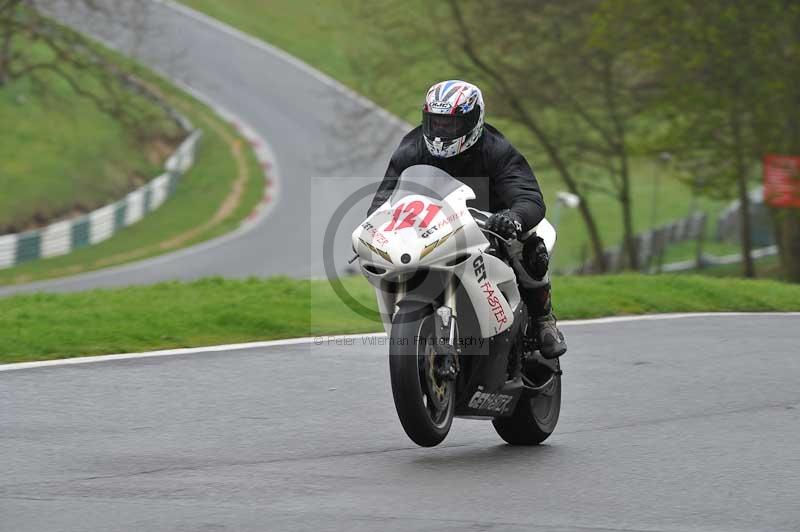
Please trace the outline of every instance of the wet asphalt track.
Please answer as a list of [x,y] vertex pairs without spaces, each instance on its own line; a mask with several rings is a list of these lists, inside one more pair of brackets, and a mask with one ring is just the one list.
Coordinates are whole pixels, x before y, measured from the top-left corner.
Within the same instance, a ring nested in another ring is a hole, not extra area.
[[361,344],[346,347],[298,345],[231,353],[204,354],[0,372],[0,528],[3,532],[80,531],[281,531],[285,530],[398,531],[428,530],[513,531],[797,531],[800,526],[800,365],[798,342],[799,315],[750,317],[712,317],[565,326],[572,350],[564,360],[565,388],[561,422],[548,444],[535,448],[512,448],[502,444],[487,422],[457,420],[445,444],[435,449],[416,449],[405,436],[394,414],[384,347]]
[[[52,0],[57,18],[96,37],[135,58],[232,113],[255,129],[269,144],[277,164],[272,177],[278,178],[280,190],[269,214],[250,229],[162,257],[82,275],[16,287],[0,287],[0,295],[34,291],[78,291],[92,288],[147,284],[167,280],[192,280],[212,274],[233,278],[282,274],[298,277],[323,276],[322,237],[335,209],[360,187],[375,182],[383,174],[392,151],[410,126],[368,105],[317,72],[269,46],[240,35],[226,27],[168,3],[148,0],[136,2],[101,0],[107,4],[117,2],[115,18],[89,17]],[[335,265],[341,270],[350,256],[349,233],[364,219],[368,203],[365,197],[341,222],[340,239],[335,247]],[[356,175],[359,179],[339,179]]]

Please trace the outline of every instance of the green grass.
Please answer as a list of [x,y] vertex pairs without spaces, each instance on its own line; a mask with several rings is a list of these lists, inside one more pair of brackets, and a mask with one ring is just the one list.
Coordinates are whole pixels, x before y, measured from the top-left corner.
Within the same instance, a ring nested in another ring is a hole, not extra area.
[[[756,277],[760,279],[768,279],[780,281],[784,280],[784,274],[779,257],[774,256],[758,259],[754,261],[756,273]],[[742,263],[737,264],[723,265],[707,267],[693,273],[698,273],[706,276],[717,277],[739,277],[743,276]]]
[[[175,194],[162,207],[103,243],[78,250],[66,256],[35,261],[0,271],[0,285],[23,283],[88,271],[154,256],[215,237],[236,228],[262,199],[264,181],[263,172],[247,142],[205,106],[173,87],[166,81],[114,54],[125,65],[152,84],[174,105],[190,118],[204,133],[195,165],[180,181]],[[247,179],[243,193],[236,209],[216,225],[182,240],[178,245],[165,246],[164,243],[188,234],[213,218],[222,203],[229,195],[240,170],[231,151],[231,142],[238,142],[241,147]],[[51,168],[52,174],[43,166],[38,178],[18,185],[21,190],[27,187],[38,191],[45,183],[66,181],[62,174]],[[93,165],[110,165],[101,152],[92,156],[78,149],[70,158],[76,168],[89,168]],[[64,151],[54,147],[56,142],[69,142],[63,139],[54,140],[33,130],[29,134],[32,143],[46,145],[51,160]],[[82,101],[76,99],[75,106],[90,116],[89,129],[99,118],[91,113],[92,108],[84,109]],[[160,166],[151,166],[146,173],[149,179],[164,171]],[[50,109],[33,107],[32,113],[49,117]],[[84,118],[77,116],[63,117],[64,123],[81,122]],[[124,144],[126,139],[112,136],[108,142]],[[132,164],[136,164],[138,152],[128,153]],[[13,157],[9,159],[20,165],[27,157]],[[119,199],[125,193],[109,196],[108,201]],[[0,201],[7,201],[6,188],[3,192]],[[79,140],[92,144],[85,136]],[[58,112],[53,123],[59,123]],[[109,148],[112,157],[117,152]]]
[[[2,166],[0,174],[0,233],[18,232],[75,212],[85,212],[114,201],[161,172],[164,151],[179,140],[180,130],[153,104],[139,96],[131,97],[156,119],[145,140],[136,138],[111,116],[100,111],[92,102],[76,93],[61,79],[51,75],[47,81],[47,94],[38,89],[28,80],[22,80],[0,87],[0,122],[3,126],[0,159]],[[152,147],[158,138],[165,142],[159,152]]]
[[[440,50],[422,39],[406,42],[404,54],[415,58],[407,68],[386,72],[381,69],[381,56],[396,53],[387,47],[385,37],[375,31],[363,16],[367,3],[350,0],[335,2],[316,2],[312,0],[272,0],[268,2],[254,2],[250,0],[181,0],[187,5],[258,37],[287,51],[370,98],[397,115],[413,123],[419,121],[419,103],[426,89],[435,81],[464,76],[441,56]],[[672,170],[649,160],[639,159],[632,163],[634,219],[636,232],[653,228],[652,212],[653,198],[657,198],[656,226],[687,215],[692,194],[688,187],[674,178]],[[552,216],[556,192],[565,189],[559,178],[536,148],[531,136],[521,128],[502,123],[497,123],[510,139],[521,148],[533,165],[543,189]],[[581,263],[589,252],[583,223],[577,212],[569,211],[562,214],[559,225],[558,266],[564,268]],[[615,245],[622,241],[622,222],[618,203],[606,195],[594,194],[589,198],[606,247]],[[399,3],[373,3],[368,5],[373,17],[384,16],[403,24],[414,24],[415,18],[425,13],[414,4],[397,7]],[[699,198],[695,207],[717,213],[727,202]],[[355,63],[348,52],[356,47],[362,51],[357,57],[366,57],[362,50],[370,50],[367,63]],[[492,94],[486,94],[489,122],[492,114]]]
[[[316,335],[381,331],[380,324],[356,314],[340,301],[326,281],[307,281],[282,278],[237,281],[214,278],[187,284],[169,283],[152,286],[68,294],[22,295],[0,300],[0,362],[9,362],[206,345]],[[586,318],[616,315],[687,311],[800,311],[800,287],[772,281],[750,281],[687,275],[675,276],[647,276],[630,274],[598,277],[565,277],[557,280],[554,287],[557,313],[561,319]],[[374,309],[375,299],[371,287],[360,276],[344,279],[344,285],[354,298]]]

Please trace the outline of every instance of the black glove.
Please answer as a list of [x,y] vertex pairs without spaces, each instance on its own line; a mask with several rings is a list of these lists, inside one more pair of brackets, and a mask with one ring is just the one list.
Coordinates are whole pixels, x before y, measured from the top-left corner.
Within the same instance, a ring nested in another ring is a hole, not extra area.
[[513,237],[522,232],[522,222],[521,217],[512,211],[508,210],[504,210],[493,214],[487,219],[485,226],[486,229],[495,233],[506,239]]

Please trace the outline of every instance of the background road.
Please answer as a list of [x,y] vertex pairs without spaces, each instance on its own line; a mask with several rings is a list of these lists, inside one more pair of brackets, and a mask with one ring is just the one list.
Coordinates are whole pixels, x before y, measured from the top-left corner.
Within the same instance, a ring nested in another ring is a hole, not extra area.
[[[280,193],[270,214],[250,230],[170,255],[98,272],[19,287],[0,288],[0,296],[23,291],[73,291],[91,288],[153,283],[165,280],[189,280],[211,275],[238,277],[284,274],[299,277],[324,275],[321,248],[322,237],[333,210],[356,189],[382,176],[392,151],[409,126],[369,106],[317,72],[285,54],[186,9],[155,1],[127,3],[116,0],[103,0],[116,3],[115,18],[88,17],[71,7],[54,10],[58,18],[122,51],[242,118],[268,141],[277,162]],[[348,235],[365,216],[367,204],[362,200],[342,222],[341,235]],[[349,241],[341,240],[336,247],[336,263],[343,266],[351,254]],[[352,175],[363,179],[335,179]]]
[[796,334],[800,317],[715,317],[565,326],[573,348],[564,360],[565,384],[561,423],[548,444],[535,448],[512,448],[501,443],[488,422],[457,420],[445,444],[435,449],[416,449],[405,436],[394,413],[384,347],[356,344],[348,347],[309,345],[0,372],[0,529],[4,532],[143,530],[217,531],[312,530],[374,531],[445,530],[502,531],[796,531],[800,522],[800,456],[800,360],[797,356]]

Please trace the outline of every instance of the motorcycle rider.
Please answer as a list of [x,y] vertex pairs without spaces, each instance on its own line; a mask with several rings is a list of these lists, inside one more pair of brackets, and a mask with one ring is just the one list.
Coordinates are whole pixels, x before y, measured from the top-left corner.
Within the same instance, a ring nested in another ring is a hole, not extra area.
[[[481,91],[476,85],[459,80],[447,80],[433,85],[427,92],[422,111],[422,124],[407,134],[394,153],[369,210],[370,215],[390,197],[397,179],[406,168],[416,165],[431,165],[443,170],[471,187],[477,196],[469,206],[493,213],[486,222],[486,228],[505,238],[517,236],[524,240],[545,216],[545,204],[537,179],[525,158],[497,129],[484,121],[485,109]],[[547,253],[541,240],[531,238],[523,257],[522,246],[517,246],[520,255],[513,260],[522,298],[529,310],[542,357],[555,358],[564,354],[568,348],[552,311],[550,277],[547,268]]]

